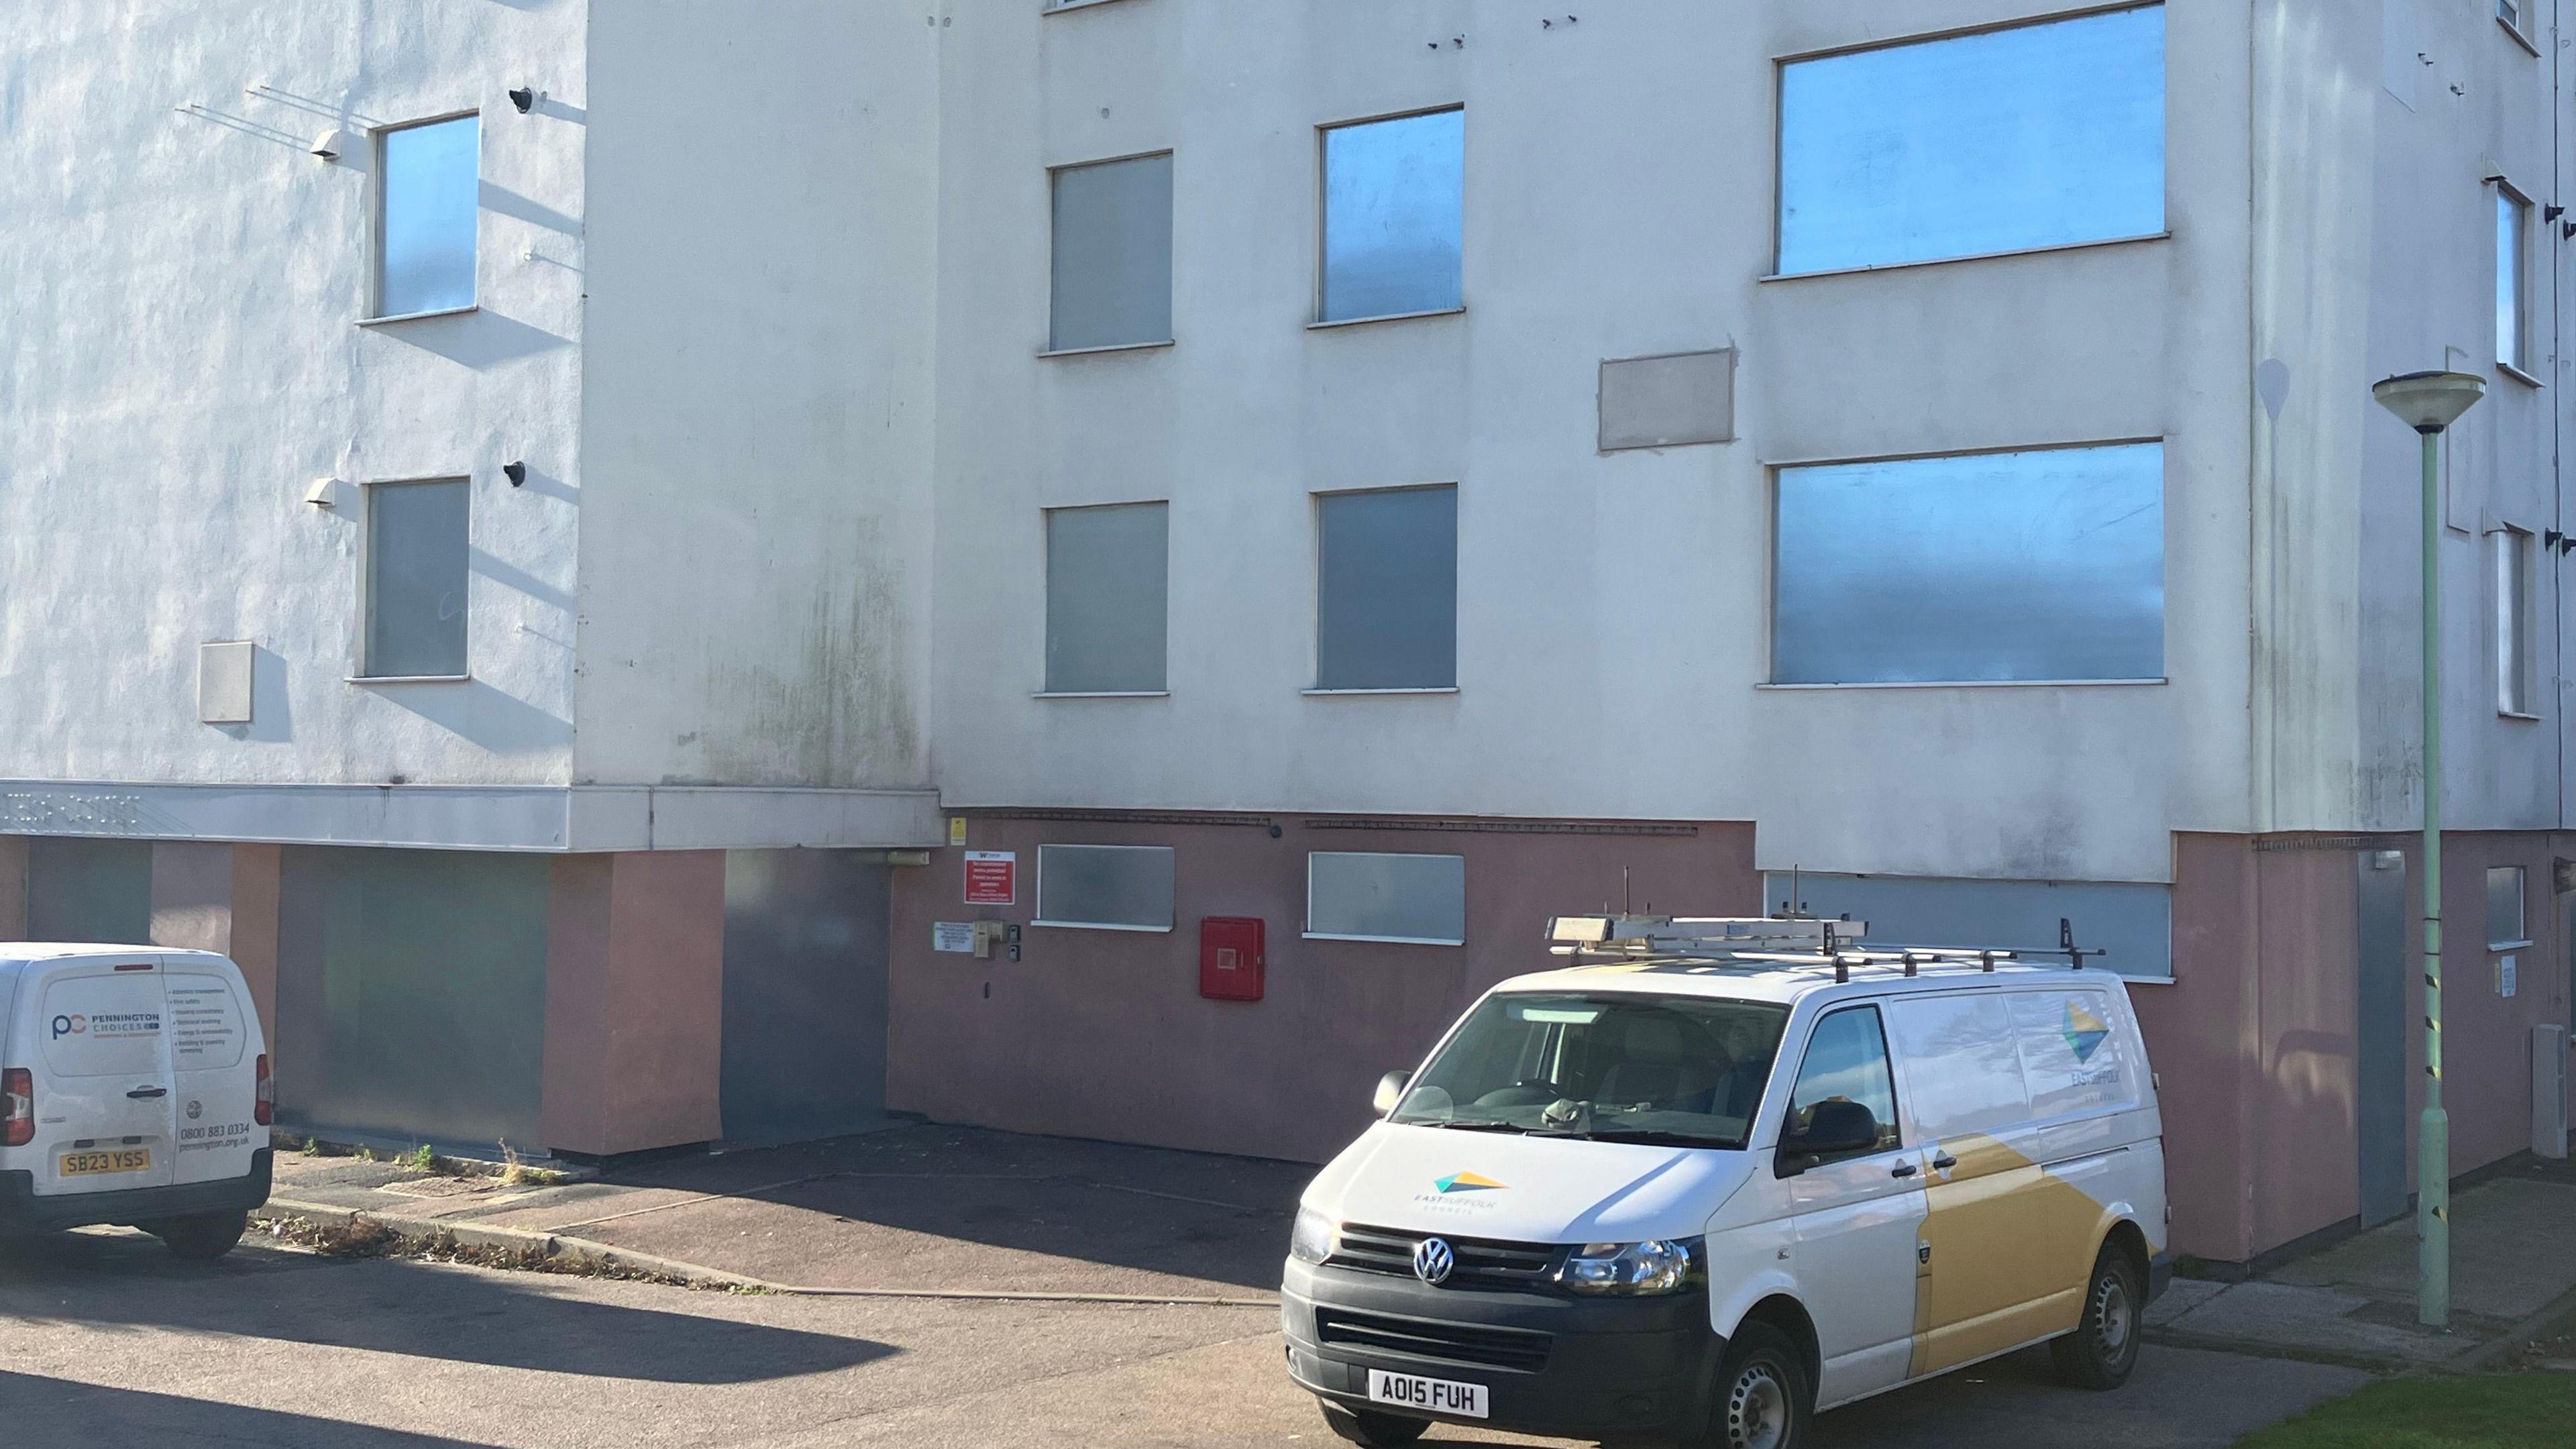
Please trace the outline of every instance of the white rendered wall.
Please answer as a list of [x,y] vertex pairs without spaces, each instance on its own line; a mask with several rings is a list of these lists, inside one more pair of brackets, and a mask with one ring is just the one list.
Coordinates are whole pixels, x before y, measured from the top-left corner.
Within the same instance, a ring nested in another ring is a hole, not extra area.
[[[0,778],[140,782],[559,783],[569,778],[583,149],[582,0],[226,0],[226,4],[51,0],[0,7],[0,273],[9,283],[0,343]],[[363,134],[332,164],[306,154],[314,136],[479,108],[482,114],[479,312],[367,329],[371,158]],[[471,683],[355,686],[362,481],[426,475],[472,477]],[[244,727],[196,723],[196,645],[225,638],[259,643],[254,722]],[[524,84],[559,98],[521,117],[503,91]],[[333,510],[303,501],[314,479],[343,479]],[[526,460],[529,486],[509,489],[501,464]]]
[[[2169,241],[1771,283],[1773,56],[2060,9],[2030,0],[1881,2],[1623,3],[1542,29],[1534,7],[1118,0],[1047,16],[1031,5],[952,6],[942,90],[938,626],[941,787],[949,804],[1247,808],[1757,819],[1764,867],[2133,880],[2168,879],[2171,830],[2247,828],[2247,5],[2170,7]],[[2149,437],[2167,441],[2168,684],[2103,687],[1765,690],[1769,467],[1783,462]],[[1465,315],[1313,332],[1315,125],[1461,101],[1467,106]],[[1459,484],[1459,690],[1455,695],[1312,699],[1311,491],[1431,481]],[[1175,147],[1175,348],[1046,361],[1046,166]],[[1044,506],[1171,499],[1170,698],[1041,701]],[[1740,345],[1737,443],[1596,456],[1594,374],[1601,358]]]
[[[592,224],[585,426],[577,778],[604,783],[920,787],[929,780],[929,513],[939,30],[918,7],[803,0],[746,5],[683,0],[619,0],[593,14]],[[973,669],[972,648],[960,648],[948,667]]]

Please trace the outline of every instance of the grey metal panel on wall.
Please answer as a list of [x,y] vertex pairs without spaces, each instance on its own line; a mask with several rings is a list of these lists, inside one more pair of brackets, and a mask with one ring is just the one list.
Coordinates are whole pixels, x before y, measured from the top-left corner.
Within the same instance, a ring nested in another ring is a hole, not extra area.
[[1730,348],[1667,355],[1603,360],[1598,373],[1598,450],[1603,452],[1731,441],[1734,437],[1733,400],[1736,352]]
[[728,851],[726,861],[723,951],[722,1132],[729,1140],[802,1141],[856,1130],[881,1119],[885,1103],[888,957],[891,869],[870,853],[808,850]]
[[344,1129],[438,1142],[534,1146],[539,1137],[551,858],[501,853],[298,847],[285,850],[281,868],[278,1074],[282,1116],[297,1125]]
[[84,838],[39,838],[29,841],[27,884],[27,930],[29,940],[145,944],[150,942],[152,845],[150,841]]
[[2393,1219],[2407,1211],[2410,1187],[2407,1166],[2408,1120],[2408,1030],[2411,987],[2408,968],[2408,869],[2401,851],[2358,852],[2357,928],[2356,1085],[2355,1125],[2359,1168],[2358,1210],[2364,1226]]

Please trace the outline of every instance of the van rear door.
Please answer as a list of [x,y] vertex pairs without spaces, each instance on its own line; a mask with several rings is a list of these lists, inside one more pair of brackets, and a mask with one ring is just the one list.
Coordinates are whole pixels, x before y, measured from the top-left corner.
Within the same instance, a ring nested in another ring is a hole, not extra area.
[[252,1170],[254,1152],[266,1136],[255,1124],[257,1032],[232,971],[222,964],[202,957],[164,957],[162,980],[167,1009],[177,1136],[173,1159],[173,1181],[182,1184],[243,1177]]
[[167,1013],[159,964],[152,956],[62,958],[29,964],[21,984],[21,1025],[40,1045],[35,1087],[38,1159],[34,1165],[34,1191],[49,1196],[167,1186],[172,1180],[175,1134]]

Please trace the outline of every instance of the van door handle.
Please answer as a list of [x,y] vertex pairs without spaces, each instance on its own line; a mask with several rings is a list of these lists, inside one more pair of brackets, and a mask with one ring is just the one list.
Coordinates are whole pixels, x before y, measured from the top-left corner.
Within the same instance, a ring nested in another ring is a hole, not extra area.
[[1956,1166],[1958,1162],[1956,1158],[1944,1152],[1934,1157],[1931,1165],[1935,1170],[1946,1171]]
[[1891,1176],[1895,1178],[1907,1178],[1916,1175],[1918,1170],[1915,1164],[1909,1161],[1896,1164],[1891,1169]]
[[140,1099],[159,1098],[167,1095],[167,1088],[157,1087],[142,1087],[131,1090],[126,1094],[129,1098]]

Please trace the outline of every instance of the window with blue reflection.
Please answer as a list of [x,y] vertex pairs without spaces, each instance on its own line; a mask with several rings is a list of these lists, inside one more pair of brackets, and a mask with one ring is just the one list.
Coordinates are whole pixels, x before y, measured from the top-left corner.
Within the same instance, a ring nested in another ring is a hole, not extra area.
[[397,316],[473,306],[475,299],[475,255],[479,201],[479,117],[465,117],[382,132],[379,145],[380,245],[376,316]]
[[2164,675],[2164,468],[2162,444],[2148,443],[1784,468],[1779,471],[1775,544],[1773,682],[1795,684],[2157,679]]
[[2524,239],[2528,232],[2529,203],[2499,185],[2496,189],[2496,222],[2495,325],[2498,362],[2529,372],[2523,320],[2527,313]]
[[1455,309],[1461,305],[1464,111],[1447,111],[1330,128],[1323,132],[1323,231],[1319,321],[1335,321]]
[[2158,233],[2165,227],[2165,42],[2163,7],[2146,7],[1792,62],[1781,67],[1779,273],[1791,274],[1944,259]]

